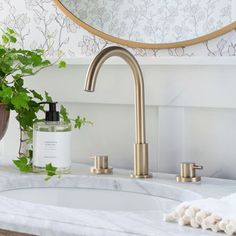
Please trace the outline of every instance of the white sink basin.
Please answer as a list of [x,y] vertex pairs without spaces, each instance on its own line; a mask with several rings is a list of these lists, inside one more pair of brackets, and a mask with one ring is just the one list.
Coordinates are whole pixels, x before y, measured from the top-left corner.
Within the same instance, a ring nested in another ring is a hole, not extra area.
[[151,210],[165,211],[169,210],[177,205],[180,201],[169,199],[164,197],[160,197],[137,193],[119,191],[96,189],[80,188],[56,187],[48,188],[39,187],[35,188],[30,188],[16,189],[4,191],[0,192],[0,195],[13,199],[35,203],[57,206],[81,209],[100,210],[126,211]]

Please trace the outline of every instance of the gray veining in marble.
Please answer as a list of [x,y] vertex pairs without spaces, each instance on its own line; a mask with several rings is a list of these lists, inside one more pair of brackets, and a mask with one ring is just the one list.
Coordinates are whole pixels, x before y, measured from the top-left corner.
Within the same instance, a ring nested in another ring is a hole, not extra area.
[[[0,228],[16,231],[40,235],[87,235],[91,236],[95,235],[110,236],[136,235],[145,236],[176,236],[219,235],[208,231],[203,231],[199,229],[193,229],[189,227],[182,227],[176,224],[167,223],[163,221],[163,214],[166,209],[164,201],[160,203],[162,210],[144,211],[115,211],[76,209],[31,203],[0,196]],[[154,178],[146,180],[141,180],[129,179],[129,171],[119,170],[115,170],[114,174],[110,176],[92,176],[89,172],[88,166],[80,165],[74,165],[71,175],[64,176],[60,179],[54,178],[46,183],[42,175],[26,174],[19,174],[13,167],[5,166],[0,166],[0,191],[19,188],[46,187],[64,187],[91,188],[133,192],[168,198],[180,201],[203,198],[201,197],[219,197],[227,195],[236,191],[236,181],[218,179],[204,178],[200,184],[182,184],[176,183],[173,175],[163,174],[154,174]]]

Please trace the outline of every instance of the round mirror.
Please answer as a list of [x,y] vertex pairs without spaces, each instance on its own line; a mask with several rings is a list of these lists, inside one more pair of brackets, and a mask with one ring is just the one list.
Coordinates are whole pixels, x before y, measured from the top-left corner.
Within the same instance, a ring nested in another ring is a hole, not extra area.
[[90,32],[103,38],[110,41],[131,47],[150,48],[166,48],[187,46],[211,39],[225,33],[230,31],[236,27],[236,1],[230,0],[162,0],[68,0],[53,0],[62,11],[69,17],[81,26]]

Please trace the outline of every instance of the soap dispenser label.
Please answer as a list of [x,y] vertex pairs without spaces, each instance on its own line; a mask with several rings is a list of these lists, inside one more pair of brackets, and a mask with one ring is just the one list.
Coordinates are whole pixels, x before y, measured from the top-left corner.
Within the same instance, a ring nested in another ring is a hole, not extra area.
[[69,167],[71,163],[70,152],[71,147],[70,146],[71,132],[45,132],[35,131],[34,133],[33,154],[33,165],[39,167],[45,167],[45,165],[50,163],[55,166],[59,168],[62,168]]

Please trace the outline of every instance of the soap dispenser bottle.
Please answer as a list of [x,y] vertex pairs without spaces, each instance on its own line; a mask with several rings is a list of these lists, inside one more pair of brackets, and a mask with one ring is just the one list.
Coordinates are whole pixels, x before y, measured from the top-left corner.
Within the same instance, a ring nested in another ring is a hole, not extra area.
[[50,163],[57,168],[57,172],[61,174],[70,173],[71,159],[70,153],[71,145],[71,132],[72,128],[70,123],[61,122],[60,119],[59,113],[56,108],[56,102],[43,102],[43,104],[49,104],[49,110],[45,114],[45,121],[35,122],[33,129],[33,168],[34,172],[40,172],[44,170],[46,165]]

